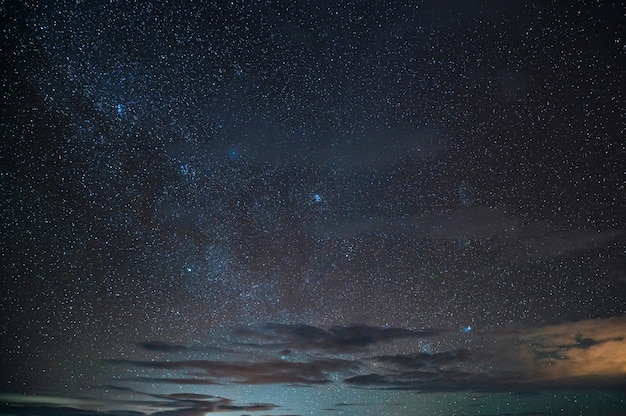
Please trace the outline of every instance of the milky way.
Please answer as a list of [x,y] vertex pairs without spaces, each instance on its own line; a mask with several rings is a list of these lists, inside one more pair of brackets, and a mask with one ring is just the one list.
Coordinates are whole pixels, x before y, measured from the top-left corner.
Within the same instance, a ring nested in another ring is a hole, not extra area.
[[0,153],[1,264],[0,413],[25,415],[202,414],[216,412],[232,414],[551,414],[562,409],[573,414],[622,414],[626,406],[626,346],[626,162],[624,82],[624,5],[592,2],[535,4],[513,1],[469,5],[464,2],[226,2],[19,2],[2,4],[2,139]]

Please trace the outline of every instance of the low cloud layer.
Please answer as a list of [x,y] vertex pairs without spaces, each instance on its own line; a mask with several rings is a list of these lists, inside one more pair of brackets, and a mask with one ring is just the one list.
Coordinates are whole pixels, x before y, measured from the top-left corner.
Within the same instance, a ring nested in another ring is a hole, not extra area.
[[[202,387],[205,391],[232,386],[283,386],[285,391],[297,395],[298,389],[337,385],[343,388],[374,391],[401,390],[420,393],[461,392],[489,393],[502,392],[537,393],[547,389],[553,390],[589,389],[611,392],[626,389],[626,316],[523,329],[519,328],[461,334],[457,331],[404,329],[355,325],[323,328],[299,324],[269,324],[254,328],[238,329],[229,334],[229,348],[208,346],[200,348],[158,341],[139,342],[147,359],[107,359],[102,365],[129,376],[102,381],[99,391],[110,392],[105,399],[67,398],[63,407],[63,399],[3,395],[1,412],[19,415],[127,415],[192,416],[218,412],[279,412],[274,414],[289,414],[289,409],[281,407],[281,397],[274,397],[271,403],[240,403],[220,395],[198,394],[192,389]],[[421,347],[423,341],[446,337],[452,345],[455,332],[457,337],[474,337],[467,347],[427,351]],[[155,391],[178,391],[174,395]]]
[[566,324],[548,326],[537,329],[525,334],[523,339],[528,341],[530,350],[534,350],[536,367],[531,375],[533,379],[567,383],[572,382],[584,383],[588,378],[596,384],[610,384],[613,380],[623,384],[626,380],[626,317],[621,316],[605,319],[598,319]]
[[[331,359],[303,362],[293,362],[281,360],[256,362],[225,362],[205,360],[166,361],[112,360],[108,362],[118,366],[182,372],[188,375],[195,375],[189,381],[223,384],[231,383],[236,384],[300,384],[307,385],[326,384],[330,382],[328,374],[356,368],[356,363],[347,360]],[[151,377],[152,382],[160,380]]]
[[259,339],[265,342],[253,344],[256,346],[268,348],[277,348],[301,350],[315,350],[338,353],[348,353],[365,350],[377,344],[388,343],[404,339],[430,338],[446,332],[439,330],[422,330],[418,331],[400,328],[382,328],[365,325],[337,326],[326,329],[300,324],[295,325],[277,324],[268,324],[259,328],[251,329],[241,329],[237,332],[243,335],[247,335],[255,339]]
[[125,392],[134,396],[135,400],[121,400],[113,397],[102,399],[38,396],[27,396],[4,394],[0,394],[0,413],[21,416],[141,416],[145,415],[158,416],[202,416],[209,413],[270,411],[276,408],[275,404],[261,403],[255,403],[243,405],[236,404],[230,399],[208,395],[187,393],[175,394],[149,394],[127,389],[113,389],[118,395]]
[[[234,360],[163,360],[159,361],[113,360],[108,362],[117,366],[150,369],[156,371],[178,372],[179,378],[138,378],[134,381],[166,382],[170,380],[187,383],[320,385],[335,382],[357,387],[406,389],[420,391],[496,391],[512,389],[532,390],[537,387],[547,386],[551,388],[598,387],[599,378],[604,387],[622,386],[626,380],[626,317],[616,317],[534,328],[471,333],[485,346],[432,352],[421,351],[416,341],[435,338],[452,332],[441,330],[415,330],[358,325],[341,327],[322,328],[304,325],[268,324],[256,329],[236,330],[237,336],[244,338],[245,342],[234,342],[233,353],[238,354]],[[405,352],[394,354],[377,354],[386,347],[400,345],[401,341]],[[242,345],[248,350],[247,356],[241,352]],[[145,343],[144,348],[151,350],[152,343]]]

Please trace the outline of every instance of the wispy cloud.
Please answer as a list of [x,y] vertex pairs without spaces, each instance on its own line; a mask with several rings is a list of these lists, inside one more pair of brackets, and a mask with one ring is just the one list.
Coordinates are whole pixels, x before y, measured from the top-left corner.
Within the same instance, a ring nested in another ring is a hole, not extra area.
[[625,235],[626,231],[617,229],[607,231],[576,229],[577,230],[558,229],[546,222],[519,216],[504,207],[473,206],[415,219],[413,224],[424,234],[435,238],[446,239],[471,238],[496,238],[491,242],[501,247],[510,255],[505,257],[509,259],[518,258],[522,260],[548,258],[552,258],[606,244]]
[[171,353],[196,352],[200,353],[204,352],[227,353],[229,350],[213,346],[192,346],[157,340],[149,340],[137,343],[137,345],[145,350],[154,352]]
[[[437,213],[428,213],[400,219],[389,217],[348,218],[329,220],[328,224],[316,223],[311,232],[319,238],[328,239],[337,239],[380,232],[391,235],[397,232],[403,234],[412,233],[422,239],[456,242],[465,241],[488,240],[492,259],[497,255],[505,264],[553,259],[598,247],[602,247],[626,237],[626,230],[613,228],[609,230],[587,229],[570,229],[535,218],[520,215],[506,206],[494,207],[476,205],[457,208]],[[619,264],[615,267],[623,269],[623,265]]]

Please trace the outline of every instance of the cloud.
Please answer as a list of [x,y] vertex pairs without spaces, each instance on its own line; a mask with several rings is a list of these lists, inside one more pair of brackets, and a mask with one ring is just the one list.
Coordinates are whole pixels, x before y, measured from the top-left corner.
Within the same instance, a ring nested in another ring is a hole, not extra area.
[[[518,215],[511,209],[504,206],[495,207],[481,206],[468,206],[436,214],[417,215],[409,219],[385,217],[331,219],[326,222],[317,222],[311,226],[311,233],[318,239],[339,239],[379,232],[391,235],[395,233],[413,233],[421,238],[454,241],[488,240],[492,254],[499,253],[502,260],[508,264],[512,262],[520,263],[537,260],[547,260],[609,244],[626,236],[626,229],[603,230],[589,229],[564,229],[543,221]],[[617,279],[624,279],[624,273],[613,276]],[[616,263],[615,268],[623,271],[623,265]]]
[[538,412],[532,411],[534,412],[518,412],[512,413],[508,412],[504,413],[499,413],[501,412],[491,414],[483,413],[478,413],[475,415],[486,416],[549,416],[555,414],[552,412]]
[[189,347],[182,345],[174,344],[162,341],[145,341],[137,344],[146,350],[150,351],[170,353],[174,353],[188,351]]
[[[281,360],[256,362],[227,362],[204,360],[166,361],[109,360],[110,363],[115,365],[173,371],[182,371],[193,374],[196,378],[183,378],[190,384],[216,384],[220,383],[241,384],[284,384],[313,385],[326,384],[330,382],[327,374],[357,369],[357,365],[351,361],[335,359],[327,359],[302,362],[297,362]],[[140,378],[135,381],[146,381]],[[156,378],[154,380],[166,380]]]
[[432,353],[421,352],[412,354],[379,356],[371,359],[371,360],[381,364],[384,364],[399,368],[411,370],[422,370],[426,369],[437,370],[452,363],[456,363],[467,360],[471,358],[470,352],[464,348],[458,350],[446,351],[442,352]]
[[[188,351],[178,344],[172,351],[186,351],[198,359],[178,360],[148,358],[144,360],[109,360],[104,362],[113,366],[113,374],[138,374],[103,380],[100,391],[114,400],[39,396],[33,397],[0,395],[0,413],[23,415],[135,416],[142,415],[173,416],[192,416],[218,412],[269,412],[281,406],[282,392],[277,404],[249,402],[241,404],[212,393],[245,387],[298,394],[292,389],[279,386],[308,386],[313,391],[348,387],[355,391],[367,389],[436,393],[441,392],[494,392],[533,393],[543,391],[581,389],[599,391],[623,391],[626,387],[626,316],[607,318],[529,328],[503,328],[482,332],[475,328],[463,348],[443,348],[430,353],[421,349],[421,338],[437,336],[440,346],[458,344],[451,335],[453,331],[437,330],[417,330],[357,325],[323,328],[306,325],[267,324],[258,328],[231,332],[229,340],[233,352],[212,360],[200,359],[206,350]],[[155,341],[148,344],[147,351],[170,351],[172,345]],[[350,400],[350,406],[366,404]],[[200,395],[195,386],[204,386]],[[142,392],[137,386],[153,392]],[[246,399],[239,393],[238,400]]]
[[511,210],[503,207],[471,206],[445,212],[441,214],[416,218],[414,223],[422,233],[436,238],[453,239],[468,237],[486,238],[491,237],[499,237],[502,245],[510,245],[514,249],[522,249],[531,257],[553,257],[573,251],[586,249],[598,245],[605,244],[624,235],[625,230],[614,230],[601,232],[597,230],[566,230],[556,229],[548,223],[517,215]]
[[59,406],[52,404],[41,404],[19,405],[11,403],[0,404],[0,414],[18,416],[144,416],[146,413],[133,411],[119,411],[111,412],[94,410],[78,409],[73,407]]
[[[0,394],[0,414],[8,414],[30,416],[142,416],[146,415],[159,416],[202,416],[208,413],[270,411],[277,408],[276,404],[264,403],[236,404],[230,399],[211,395],[186,393],[182,394],[152,394],[131,390],[125,391],[136,399],[91,399],[83,397],[79,398],[63,396],[56,397],[48,396],[31,396]],[[150,397],[150,401],[143,398]]]
[[211,380],[198,378],[182,378],[160,377],[127,377],[125,378],[121,378],[120,380],[132,382],[152,383],[153,384],[160,383],[164,384],[181,385],[217,385],[222,383]]
[[164,341],[154,340],[138,342],[137,345],[147,351],[167,353],[197,352],[218,352],[223,353],[228,351],[222,348],[211,346],[190,346],[181,344],[177,344]]
[[[240,127],[242,136],[250,135],[258,139],[245,142],[239,141],[224,141],[216,153],[214,145],[208,154],[231,154],[233,158],[244,157],[259,162],[277,163],[295,159],[301,164],[314,164],[318,166],[327,166],[354,171],[391,166],[407,159],[416,160],[432,160],[441,158],[449,152],[449,145],[443,133],[432,127],[425,127],[418,129],[365,129],[358,134],[358,139],[337,140],[335,133],[309,135],[304,130],[299,133],[304,134],[299,141],[288,143],[282,138],[285,132],[267,124],[266,118],[261,116]],[[313,146],[313,141],[318,144]]]
[[[217,400],[191,399],[173,399],[181,407],[177,409],[162,411],[151,414],[155,416],[202,416],[208,413],[224,412],[247,411],[270,411],[278,406],[271,404],[261,404],[235,405],[231,399],[218,398]],[[165,397],[172,397],[171,395]]]
[[512,251],[524,253],[526,258],[531,259],[541,259],[558,257],[573,252],[586,250],[596,246],[601,246],[609,243],[623,236],[624,232],[620,230],[608,231],[601,232],[590,230],[562,231],[553,231],[548,229],[544,234],[535,234],[524,229],[522,236],[508,248]]
[[[258,328],[237,330],[234,345],[251,349],[246,359],[237,349],[237,360],[226,361],[212,360],[186,360],[164,361],[120,360],[109,362],[119,366],[181,373],[176,377],[141,377],[124,379],[137,382],[184,384],[233,384],[256,385],[262,384],[323,385],[343,380],[346,385],[358,387],[413,390],[420,391],[500,391],[509,389],[564,388],[591,386],[602,386],[623,385],[626,381],[626,317],[609,318],[526,329],[503,329],[471,335],[481,339],[474,348],[453,349],[434,352],[412,351],[417,346],[411,340],[445,335],[453,332],[442,330],[417,330],[360,325],[337,326],[326,329],[302,324],[267,324]],[[396,354],[375,354],[388,344],[410,351]],[[282,355],[281,359],[271,358],[273,354]],[[260,356],[255,350],[264,352]]]
[[[423,392],[438,392],[479,390],[498,391],[502,389],[499,385],[503,380],[502,376],[497,380],[488,374],[471,370],[479,360],[478,356],[465,349],[459,349],[434,353],[419,352],[419,353],[388,355],[370,357],[365,362],[367,369],[376,371],[347,378],[343,381],[351,386],[404,390],[413,390]],[[506,377],[513,377],[511,373]]]
[[572,382],[580,383],[588,379],[601,378],[609,382],[626,382],[626,316],[620,316],[611,318],[588,320],[579,322],[547,326],[531,331],[523,336],[523,340],[529,343],[534,352],[536,359],[536,365],[531,377],[537,380]]
[[369,359],[367,368],[376,371],[344,379],[347,384],[363,387],[406,389],[421,391],[521,391],[543,389],[597,388],[618,389],[626,388],[626,316],[569,323],[531,329],[511,331],[503,330],[484,334],[484,344],[491,346],[469,350],[459,350],[434,353],[403,354],[373,357]]
[[399,371],[388,373],[373,373],[351,377],[344,380],[347,384],[362,387],[391,389],[398,390],[411,390],[421,392],[444,392],[467,391],[480,391],[485,392],[504,391],[510,389],[510,385],[502,384],[500,380],[495,380],[487,375],[478,373],[466,372],[455,370],[448,371]]
[[268,342],[264,344],[257,343],[253,345],[269,348],[303,350],[315,350],[338,353],[348,353],[366,349],[377,344],[394,342],[398,340],[433,337],[443,334],[447,331],[428,329],[417,331],[403,328],[383,327],[375,327],[366,325],[334,326],[326,329],[300,324],[289,325],[272,323],[263,326],[257,329],[240,329],[238,333]]
[[472,237],[476,236],[487,237],[495,235],[499,235],[509,232],[516,232],[516,228],[521,225],[522,219],[513,215],[503,208],[492,208],[484,206],[474,206],[445,212],[441,214],[415,219],[415,224],[421,232],[436,238],[453,239],[461,237]]

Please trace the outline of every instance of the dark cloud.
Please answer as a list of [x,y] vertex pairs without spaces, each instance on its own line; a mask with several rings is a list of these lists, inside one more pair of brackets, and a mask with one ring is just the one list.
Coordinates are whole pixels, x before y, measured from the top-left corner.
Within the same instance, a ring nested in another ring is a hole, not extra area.
[[0,414],[4,415],[23,416],[145,416],[146,414],[142,412],[132,411],[123,411],[118,410],[114,411],[104,411],[77,409],[73,407],[57,406],[53,404],[45,405],[26,405],[4,404],[0,404]]
[[624,236],[624,230],[616,230],[600,232],[593,230],[559,231],[551,230],[546,226],[546,231],[542,233],[535,233],[527,229],[522,229],[521,235],[509,246],[507,251],[526,254],[522,259],[547,259],[562,256],[577,251],[581,251],[605,245]]
[[216,385],[221,383],[212,380],[197,378],[181,378],[159,377],[133,377],[129,378],[123,378],[120,380],[131,382],[138,382],[155,384],[156,383],[179,385]]
[[490,416],[540,416],[551,415],[554,413],[548,412],[527,412],[515,413],[508,412],[504,413],[495,413],[491,414],[479,413],[475,415]]
[[[124,380],[139,382],[182,384],[272,384],[323,385],[341,379],[348,385],[357,387],[429,391],[502,391],[506,389],[524,391],[540,388],[570,388],[574,387],[623,385],[626,377],[624,317],[616,317],[603,320],[586,321],[534,329],[501,330],[476,334],[485,346],[432,352],[416,352],[362,356],[389,343],[399,346],[406,340],[406,348],[415,348],[411,341],[451,332],[443,330],[414,330],[363,325],[338,326],[325,329],[308,325],[267,324],[255,329],[238,329],[233,345],[252,349],[246,357],[237,348],[238,359],[227,361],[200,360],[156,361],[124,360],[108,361],[117,366],[181,372],[182,377],[137,377]],[[272,354],[289,355],[289,360],[271,358]],[[255,358],[255,348],[264,354],[264,359]],[[344,354],[341,360],[333,357],[338,353]]]
[[623,236],[626,231],[617,229],[605,231],[578,229],[574,230],[556,229],[548,223],[540,220],[521,216],[511,209],[506,207],[471,206],[446,212],[439,214],[415,219],[414,223],[422,233],[436,238],[451,239],[466,237],[484,238],[497,237],[501,245],[508,248],[512,252],[525,252],[528,258],[550,258],[608,243]]
[[434,353],[428,353],[422,352],[413,354],[399,355],[391,355],[375,357],[371,360],[381,363],[404,369],[422,369],[426,368],[439,369],[447,365],[472,359],[469,350],[461,349],[463,350],[457,350]]
[[158,395],[158,397],[162,397],[167,399],[180,400],[193,400],[212,399],[217,397],[215,396],[206,394],[190,393],[171,393],[173,394]]
[[319,146],[312,146],[308,139],[297,142],[284,140],[285,132],[269,125],[262,117],[240,128],[242,135],[256,136],[257,140],[244,142],[237,140],[222,143],[220,154],[225,154],[233,150],[232,157],[237,158],[245,155],[246,159],[268,163],[279,163],[289,159],[294,163],[308,165],[314,162],[316,165],[354,171],[388,167],[407,159],[414,160],[435,160],[449,154],[448,138],[440,131],[432,127],[425,127],[413,129],[368,129],[360,132],[358,142],[347,140],[338,140],[335,135],[319,135],[315,138]]
[[375,327],[366,325],[336,326],[326,329],[301,324],[291,325],[273,323],[265,325],[258,329],[250,329],[240,330],[241,334],[267,341],[267,344],[255,344],[259,346],[281,349],[308,350],[316,350],[340,353],[362,350],[380,343],[388,343],[403,339],[428,338],[440,335],[446,331],[431,329],[417,331],[400,328]]
[[278,406],[271,404],[263,404],[235,405],[232,400],[221,398],[215,401],[195,400],[180,400],[179,403],[182,407],[177,409],[158,412],[151,414],[154,416],[202,416],[207,413],[224,412],[250,411],[254,412],[259,411],[269,411],[274,409]]
[[146,350],[150,351],[171,353],[175,353],[179,352],[188,351],[189,347],[182,345],[174,344],[162,341],[145,341],[137,344]]
[[[266,403],[237,404],[227,398],[185,390],[185,385],[240,385],[255,386],[277,384],[315,387],[322,385],[341,384],[357,389],[389,390],[423,392],[534,393],[544,391],[591,389],[613,392],[626,390],[626,316],[531,328],[504,329],[472,335],[480,341],[463,348],[428,352],[421,350],[416,339],[439,334],[447,331],[415,331],[406,329],[355,325],[325,329],[307,325],[267,324],[256,330],[239,330],[232,339],[233,355],[224,355],[224,360],[107,360],[119,372],[134,372],[139,368],[144,375],[136,377],[119,377],[102,384],[101,390],[115,392],[119,398],[112,404],[74,399],[72,413],[60,406],[51,407],[52,398],[34,397],[24,404],[23,397],[0,397],[6,402],[0,413],[20,415],[134,416],[148,414],[160,416],[193,416],[216,412],[244,412],[271,411],[279,406]],[[175,393],[166,394],[146,393],[130,386],[160,384],[181,388]],[[286,345],[295,351],[288,359],[270,358],[285,351],[268,349],[266,345]],[[407,353],[375,354],[376,349],[390,346],[382,343],[393,343],[392,348],[404,349]],[[247,344],[247,353],[241,352],[241,345],[251,338],[265,341],[262,345]],[[361,403],[343,403],[327,409],[335,410]],[[108,409],[113,407],[126,410],[95,412],[94,408]],[[342,352],[342,359],[335,358],[338,352]]]
[[[179,394],[150,394],[132,390],[128,392],[134,395],[136,399],[122,400],[107,400],[87,399],[83,397],[63,397],[35,396],[31,397],[17,396],[5,396],[1,398],[5,403],[0,403],[0,414],[23,416],[143,416],[147,415],[158,416],[202,416],[208,413],[229,412],[246,412],[269,411],[278,408],[276,404],[266,403],[237,404],[231,399],[202,394],[183,393]],[[72,403],[72,407],[58,405],[63,402]],[[142,397],[148,397],[159,400],[147,400]]]
[[[553,259],[592,249],[606,246],[616,241],[623,240],[626,230],[614,228],[610,230],[558,227],[551,223],[525,215],[521,215],[512,208],[505,206],[496,207],[475,205],[469,205],[461,208],[448,210],[440,213],[419,215],[414,216],[409,219],[401,219],[385,216],[369,216],[365,218],[353,218],[331,219],[311,224],[311,233],[321,239],[340,239],[377,233],[384,233],[390,235],[409,233],[426,241],[488,241],[490,249],[490,268],[498,265],[525,264],[529,262]],[[610,267],[609,279],[623,281],[625,277],[623,264],[616,263]]]
[[373,373],[349,377],[343,381],[347,384],[360,387],[405,390],[412,390],[420,392],[441,392],[464,391],[504,391],[510,389],[511,385],[502,378],[494,378],[484,374],[456,369],[439,369],[428,371],[395,370],[382,373]]
[[415,219],[415,224],[420,230],[420,231],[437,238],[452,238],[475,236],[490,236],[514,231],[521,224],[522,220],[509,213],[505,208],[494,208],[483,206],[474,206],[446,212],[441,214]]
[[172,343],[164,341],[154,340],[149,341],[138,342],[139,346],[147,351],[159,352],[168,353],[191,352],[226,352],[228,351],[221,348],[210,346],[191,346],[179,344]]
[[506,330],[483,334],[485,344],[492,346],[465,350],[376,356],[362,362],[362,368],[376,371],[349,377],[344,380],[347,384],[361,387],[414,390],[427,392],[440,391],[531,391],[545,389],[571,389],[600,388],[620,391],[626,384],[626,317],[615,317],[601,320],[591,320],[510,332]]
[[615,281],[615,282],[626,283],[626,263],[616,263],[608,265],[608,272],[604,279]]
[[360,136],[358,144],[347,141],[341,141],[332,147],[323,147],[317,151],[319,163],[351,170],[360,169],[365,170],[375,168],[382,168],[407,159],[412,160],[433,160],[444,157],[450,150],[445,135],[433,128],[423,128],[409,131],[398,131],[384,130],[366,131]]
[[[294,362],[281,360],[258,362],[234,362],[230,363],[217,361],[201,360],[177,361],[144,361],[122,360],[109,360],[110,363],[123,366],[146,368],[158,370],[168,370],[190,372],[202,378],[198,379],[184,379],[192,382],[188,384],[232,383],[237,384],[299,384],[304,385],[329,383],[328,373],[355,370],[357,369],[357,364],[348,360],[328,359],[305,362]],[[140,378],[136,381],[146,381]]]
[[[505,235],[516,232],[525,220],[517,217],[503,207],[496,208],[484,206],[467,206],[459,209],[450,210],[440,213],[415,216],[409,220],[404,219],[398,220],[386,217],[374,217],[351,219],[345,219],[340,223],[333,222],[317,224],[315,230],[315,236],[329,238],[344,238],[355,235],[360,235],[377,231],[394,232],[403,232],[412,231],[417,234],[437,239],[455,239],[463,237],[489,237],[497,235]],[[464,196],[464,201],[469,197]]]
[[517,214],[514,209],[503,206],[496,207],[480,206],[467,206],[455,209],[432,215],[415,216],[410,221],[381,217],[371,217],[367,219],[344,220],[340,223],[317,224],[313,233],[321,238],[344,238],[355,235],[361,235],[377,231],[394,232],[405,232],[413,230],[414,233],[436,239],[451,240],[466,238],[491,238],[491,242],[509,254],[508,258],[517,258],[521,260],[553,258],[576,251],[581,251],[606,244],[623,237],[626,233],[623,229],[602,230],[590,229],[557,229],[547,222]]

